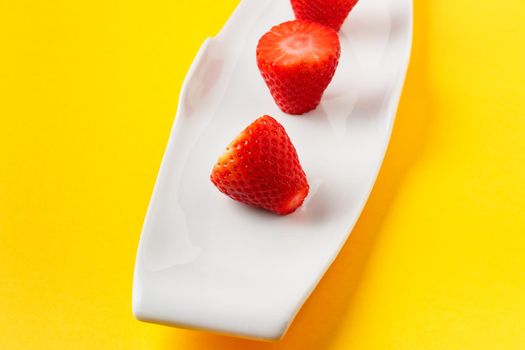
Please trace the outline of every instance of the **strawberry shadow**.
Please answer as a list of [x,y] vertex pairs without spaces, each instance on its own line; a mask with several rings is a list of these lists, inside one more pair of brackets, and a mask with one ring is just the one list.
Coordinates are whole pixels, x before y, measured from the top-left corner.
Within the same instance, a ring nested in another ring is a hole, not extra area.
[[285,349],[289,350],[310,349],[330,349],[334,340],[343,331],[342,320],[353,312],[353,296],[359,288],[363,275],[366,274],[369,257],[374,250],[376,241],[387,237],[390,233],[384,230],[383,225],[390,214],[390,209],[396,201],[398,192],[405,184],[409,173],[425,151],[425,146],[432,135],[432,105],[431,94],[428,87],[426,63],[428,59],[427,41],[428,6],[426,2],[415,2],[414,39],[411,60],[407,77],[389,147],[375,186],[365,207],[351,235],[338,256],[317,287],[300,311],[285,337],[279,342],[259,342],[203,332],[177,329],[169,330],[166,349],[187,349],[242,350],[251,349],[270,350]]

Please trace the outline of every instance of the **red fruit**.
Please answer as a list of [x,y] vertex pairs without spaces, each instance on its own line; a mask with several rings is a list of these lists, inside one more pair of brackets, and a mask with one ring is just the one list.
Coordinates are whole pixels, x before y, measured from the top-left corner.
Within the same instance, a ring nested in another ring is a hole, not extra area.
[[340,57],[340,45],[337,33],[332,29],[311,21],[296,20],[283,23],[274,27],[260,38],[257,48],[257,63],[260,71],[276,103],[283,112],[291,114],[303,114],[317,107],[324,91],[332,79]]
[[303,202],[309,191],[309,186],[304,172],[301,166],[295,149],[282,125],[273,118],[266,115],[257,119],[236,137],[227,148],[214,167],[210,177],[214,185],[223,193],[236,200],[249,205],[262,208],[283,215],[288,214],[296,210]]
[[338,31],[349,13],[358,1],[359,0],[291,0],[291,4],[296,17],[298,19],[314,21],[330,27],[337,31]]

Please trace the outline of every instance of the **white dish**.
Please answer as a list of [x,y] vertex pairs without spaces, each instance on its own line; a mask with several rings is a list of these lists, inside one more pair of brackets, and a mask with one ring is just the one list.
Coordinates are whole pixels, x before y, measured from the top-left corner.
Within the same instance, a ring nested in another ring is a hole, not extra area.
[[[191,328],[195,328],[259,339],[278,339],[282,337],[299,309],[337,255],[358,218],[372,188],[387,147],[409,60],[412,35],[412,0],[360,0],[340,31],[342,51],[338,69],[318,108],[303,116],[287,116],[276,107],[257,69],[254,51],[260,36],[274,25],[294,18],[289,0],[243,0],[220,34],[204,43],[184,82],[176,118],[145,221],[137,254],[133,287],[133,312],[139,320]],[[312,189],[303,206],[291,215],[282,217],[242,205],[221,194],[209,180],[209,174],[219,154],[242,129],[263,114],[272,115],[285,127],[297,150]]]

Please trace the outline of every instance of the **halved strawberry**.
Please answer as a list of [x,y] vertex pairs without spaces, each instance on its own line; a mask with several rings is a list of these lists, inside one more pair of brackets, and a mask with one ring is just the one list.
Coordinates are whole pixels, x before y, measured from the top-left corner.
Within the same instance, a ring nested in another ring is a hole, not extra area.
[[337,33],[330,28],[311,21],[296,20],[283,23],[274,27],[260,38],[257,48],[257,63],[260,71],[276,103],[283,112],[291,114],[303,114],[317,107],[324,91],[332,79],[339,61],[340,53],[340,45]]
[[291,4],[296,17],[298,19],[308,20],[317,22],[330,27],[337,31],[338,31],[351,10],[359,0],[291,0]]
[[265,115],[257,119],[236,137],[227,148],[225,153],[219,158],[212,171],[210,178],[214,185],[222,192],[236,200],[255,207],[259,207],[284,216],[296,210],[303,202],[309,191],[309,186],[304,172],[300,164],[296,151],[289,138],[283,126],[270,116]]

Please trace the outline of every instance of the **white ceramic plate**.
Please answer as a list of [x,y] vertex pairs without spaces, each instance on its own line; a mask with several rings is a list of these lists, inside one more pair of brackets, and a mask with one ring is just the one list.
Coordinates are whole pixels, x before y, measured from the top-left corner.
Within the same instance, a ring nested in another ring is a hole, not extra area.
[[[276,107],[257,69],[255,55],[258,39],[274,25],[294,18],[289,0],[243,0],[218,37],[206,40],[196,58],[183,85],[177,115],[146,217],[137,254],[133,287],[133,312],[140,320],[262,339],[278,339],[282,337],[299,309],[337,255],[362,210],[374,183],[387,147],[409,60],[412,34],[412,0],[360,0],[340,31],[342,51],[338,69],[318,108],[303,116],[287,116]],[[303,206],[289,216],[281,217],[240,204],[220,193],[208,179],[217,158],[236,135],[255,119],[264,114],[272,115],[285,127],[296,148],[312,189]]]

